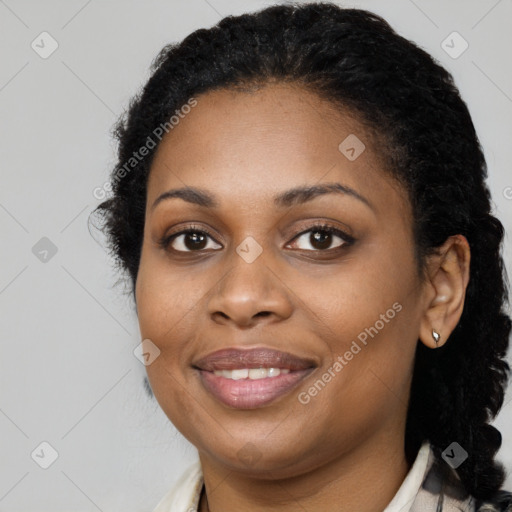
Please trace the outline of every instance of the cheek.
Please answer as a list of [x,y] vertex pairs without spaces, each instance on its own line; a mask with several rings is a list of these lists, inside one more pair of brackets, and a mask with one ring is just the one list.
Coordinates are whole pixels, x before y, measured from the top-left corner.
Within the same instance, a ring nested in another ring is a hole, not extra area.
[[138,319],[142,337],[152,339],[161,350],[171,350],[180,338],[179,333],[183,331],[192,320],[195,308],[199,307],[202,298],[207,292],[207,285],[204,280],[195,279],[192,271],[184,269],[177,269],[170,272],[164,257],[142,257],[137,281],[136,294]]
[[[301,401],[304,405],[304,413],[317,419],[313,426],[309,423],[304,425],[304,436],[319,436],[318,425],[322,425],[321,435],[332,440],[333,444],[349,446],[357,443],[377,427],[392,422],[400,422],[406,410],[416,344],[408,326],[408,310],[397,301],[382,308],[379,301],[369,302],[341,302],[338,311],[332,311],[332,320],[329,325],[332,334],[328,343],[330,356],[309,386],[302,389]],[[394,428],[402,428],[397,424]]]
[[362,425],[371,417],[376,421],[389,415],[389,409],[403,408],[407,400],[419,327],[418,290],[414,262],[411,258],[395,255],[390,251],[351,265],[351,272],[341,272],[320,287],[321,291],[309,293],[307,303],[326,330],[322,337],[326,343],[329,355],[316,381],[317,386],[304,390],[311,398],[315,413],[333,415],[341,420],[349,414],[351,420]]
[[355,255],[346,267],[341,267],[328,278],[308,280],[299,277],[294,284],[294,288],[301,291],[303,301],[326,328],[331,340],[341,340],[330,344],[339,353],[349,349],[352,340],[359,339],[364,343],[365,339],[372,339],[372,335],[397,336],[397,343],[402,337],[397,335],[397,329],[401,332],[409,324],[402,322],[404,317],[414,314],[414,307],[419,297],[413,262],[407,258],[382,251],[373,255],[368,250],[364,256]]
[[160,354],[146,369],[150,384],[156,399],[171,421],[180,429],[184,417],[200,421],[197,405],[190,396],[186,379],[190,376],[184,372],[193,356],[193,344],[194,336],[197,331],[197,309],[211,285],[204,279],[195,279],[190,270],[179,269],[171,273],[163,258],[143,256],[141,260],[136,287],[137,313],[141,339],[149,339],[160,349]]

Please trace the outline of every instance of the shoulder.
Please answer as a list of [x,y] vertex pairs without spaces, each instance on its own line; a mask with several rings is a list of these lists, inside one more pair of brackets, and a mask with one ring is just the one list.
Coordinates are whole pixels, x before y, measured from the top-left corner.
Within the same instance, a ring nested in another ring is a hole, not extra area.
[[202,470],[199,460],[188,466],[169,492],[159,501],[153,512],[188,512],[197,510],[200,495],[203,484],[203,479]]
[[475,512],[512,512],[512,492],[503,490],[498,490],[495,494],[490,500],[476,500],[475,505]]

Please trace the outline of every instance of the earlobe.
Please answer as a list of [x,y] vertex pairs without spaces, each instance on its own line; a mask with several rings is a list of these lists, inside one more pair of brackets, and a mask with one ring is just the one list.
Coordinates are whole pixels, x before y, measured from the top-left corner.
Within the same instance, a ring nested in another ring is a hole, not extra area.
[[462,235],[453,235],[447,239],[434,255],[430,256],[428,261],[427,282],[425,288],[425,309],[421,321],[419,337],[424,344],[430,348],[437,348],[447,343],[450,335],[459,321],[463,311],[466,291],[469,280],[470,256],[470,249],[466,238]]

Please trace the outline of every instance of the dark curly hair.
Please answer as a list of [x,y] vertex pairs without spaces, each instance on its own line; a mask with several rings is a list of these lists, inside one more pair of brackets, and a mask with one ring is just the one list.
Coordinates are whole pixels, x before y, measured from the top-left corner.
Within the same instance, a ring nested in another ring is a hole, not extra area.
[[501,445],[501,433],[489,423],[501,409],[510,369],[505,360],[512,321],[503,308],[508,301],[506,274],[500,250],[504,231],[501,222],[491,214],[490,194],[486,185],[487,167],[467,106],[461,98],[450,73],[414,43],[397,34],[384,19],[370,12],[324,2],[301,5],[275,5],[255,13],[226,17],[214,27],[195,31],[178,44],[170,44],[163,48],[151,66],[152,76],[114,128],[119,143],[118,162],[111,175],[112,196],[96,207],[119,270],[129,273],[134,294],[144,229],[147,178],[156,147],[127,172],[126,164],[138,149],[146,145],[151,134],[192,97],[219,88],[245,90],[272,82],[286,82],[300,85],[352,113],[371,130],[389,175],[399,180],[407,192],[413,209],[415,246],[420,276],[424,273],[426,258],[451,235],[462,234],[468,239],[471,252],[470,275],[462,317],[445,345],[433,351],[418,342],[406,425],[405,454],[411,465],[422,441],[429,439],[437,456],[455,439],[470,455],[457,471],[466,489],[478,499],[489,499],[504,483],[504,468],[493,458]]

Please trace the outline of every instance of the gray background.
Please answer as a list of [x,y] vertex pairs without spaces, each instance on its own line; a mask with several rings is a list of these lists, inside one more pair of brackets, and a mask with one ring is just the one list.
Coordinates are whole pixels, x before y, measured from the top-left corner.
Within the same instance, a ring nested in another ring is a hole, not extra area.
[[[223,16],[258,9],[274,2],[251,0],[124,1],[116,0],[31,1],[0,0],[0,168],[1,176],[0,203],[1,248],[0,283],[1,338],[0,377],[0,511],[150,511],[196,455],[195,449],[178,434],[154,401],[147,399],[142,385],[145,369],[132,353],[140,341],[137,321],[131,300],[113,285],[117,277],[104,250],[88,231],[86,218],[98,203],[92,190],[103,185],[115,160],[115,145],[109,133],[119,114],[148,77],[148,65],[165,43],[180,40],[193,30],[215,24]],[[417,42],[451,71],[470,110],[485,152],[496,211],[508,231],[505,257],[511,274],[512,190],[512,74],[510,65],[512,0],[447,1],[369,0],[342,5],[366,8],[384,16],[399,33]],[[496,423],[505,441],[499,455],[510,472],[512,465],[512,394],[510,390]],[[440,44],[455,30],[470,44],[467,50],[456,59],[447,54]],[[49,50],[49,39],[39,42],[45,30],[58,42],[58,49],[45,60],[31,48],[34,40]],[[39,444],[46,440],[59,454],[48,470],[36,464],[50,461],[51,453]],[[48,244],[47,236],[58,252],[43,253]],[[512,490],[512,477],[509,473],[506,487]]]

